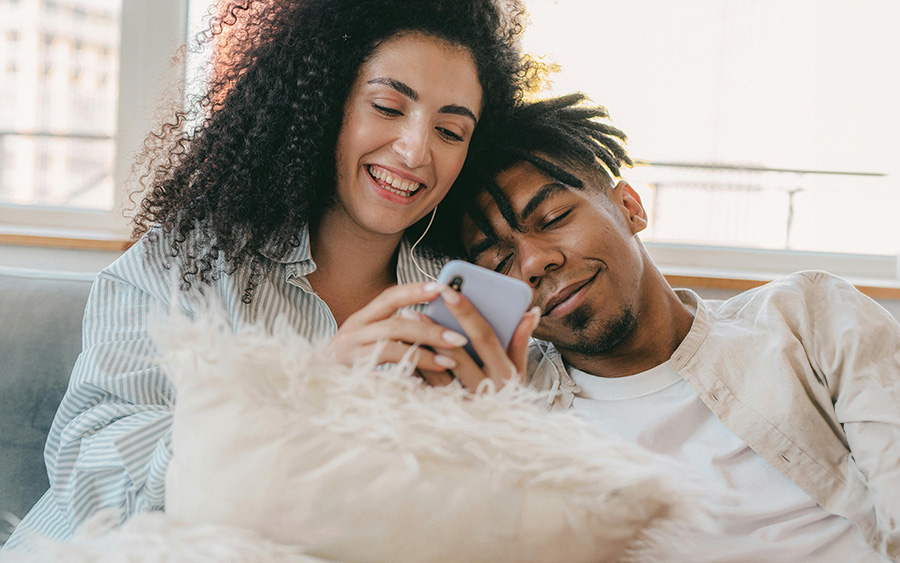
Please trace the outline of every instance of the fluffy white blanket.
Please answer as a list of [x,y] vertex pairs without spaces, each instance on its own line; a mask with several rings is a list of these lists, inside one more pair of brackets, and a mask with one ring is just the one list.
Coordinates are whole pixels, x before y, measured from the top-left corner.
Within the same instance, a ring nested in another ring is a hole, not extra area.
[[85,523],[72,540],[65,542],[54,541],[39,537],[29,537],[27,545],[16,550],[0,552],[0,563],[217,563],[324,563],[324,560],[304,554],[302,547],[280,545],[250,530],[212,524],[192,524],[178,521],[163,513],[147,513],[136,515],[119,528],[119,515],[114,511],[99,513]]
[[314,557],[346,562],[525,562],[674,561],[688,534],[708,525],[707,501],[676,464],[593,429],[571,412],[546,412],[545,396],[517,385],[472,395],[458,386],[432,389],[411,375],[408,363],[383,370],[365,362],[345,369],[278,321],[272,334],[256,326],[235,335],[222,315],[206,313],[201,323],[175,316],[154,334],[178,391],[173,438],[174,456],[167,475],[167,514],[141,515],[117,530],[101,517],[69,544],[41,543],[41,561],[119,561],[125,552],[129,561],[315,561]]

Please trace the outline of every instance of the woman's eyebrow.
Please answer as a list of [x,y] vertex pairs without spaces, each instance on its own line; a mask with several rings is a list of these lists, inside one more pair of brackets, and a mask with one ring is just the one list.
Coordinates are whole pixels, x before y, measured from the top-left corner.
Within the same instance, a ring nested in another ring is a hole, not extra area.
[[401,94],[415,101],[417,101],[419,97],[418,93],[412,88],[406,84],[398,80],[387,77],[377,77],[366,82],[369,84],[380,84],[388,86],[392,88]]
[[477,119],[473,111],[468,108],[464,106],[451,104],[452,105],[446,105],[442,107],[437,111],[441,113],[457,115],[468,117],[477,125]]
[[[418,101],[419,97],[418,92],[408,85],[401,81],[388,77],[376,77],[366,82],[369,84],[379,84],[387,86],[391,88],[414,101]],[[471,109],[461,105],[450,104],[442,107],[437,111],[440,113],[458,115],[470,118],[477,125],[477,118]]]

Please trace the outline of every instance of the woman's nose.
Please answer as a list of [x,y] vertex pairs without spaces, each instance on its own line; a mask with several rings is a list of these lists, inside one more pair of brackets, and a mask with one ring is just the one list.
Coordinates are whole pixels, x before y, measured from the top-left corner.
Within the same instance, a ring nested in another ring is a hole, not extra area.
[[393,144],[394,151],[402,158],[405,165],[411,169],[417,168],[431,163],[430,136],[430,131],[427,127],[417,124],[411,124],[403,129],[398,137]]

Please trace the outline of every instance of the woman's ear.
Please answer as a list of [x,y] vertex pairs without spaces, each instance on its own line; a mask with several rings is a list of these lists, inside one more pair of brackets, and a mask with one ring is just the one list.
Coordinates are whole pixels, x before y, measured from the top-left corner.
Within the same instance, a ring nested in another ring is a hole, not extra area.
[[612,189],[615,193],[615,201],[624,208],[626,215],[632,234],[636,234],[644,230],[648,226],[648,221],[646,211],[643,206],[640,196],[626,181],[620,180]]

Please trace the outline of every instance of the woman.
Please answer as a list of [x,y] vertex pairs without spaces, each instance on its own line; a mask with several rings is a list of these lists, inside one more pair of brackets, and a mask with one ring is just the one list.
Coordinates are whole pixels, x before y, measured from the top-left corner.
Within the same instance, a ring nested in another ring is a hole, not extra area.
[[[477,132],[518,98],[529,74],[515,46],[522,9],[515,1],[471,0],[362,0],[245,1],[229,4],[213,22],[209,36],[223,39],[206,95],[195,105],[202,118],[195,129],[183,127],[197,116],[181,113],[147,144],[148,189],[135,221],[136,245],[99,275],[85,313],[84,347],[49,435],[45,456],[52,487],[20,524],[7,547],[17,544],[26,529],[65,539],[89,516],[105,506],[123,509],[123,519],[139,511],[164,509],[165,473],[171,455],[170,436],[174,390],[156,360],[146,324],[151,313],[171,307],[174,284],[215,295],[225,304],[235,329],[249,323],[270,324],[282,315],[306,338],[328,344],[344,364],[372,351],[377,340],[388,338],[379,360],[396,361],[417,342],[438,352],[423,350],[417,367],[433,382],[449,381],[448,367],[467,374],[472,368],[460,348],[464,339],[414,315],[394,315],[399,309],[432,299],[445,288],[423,282],[440,268],[435,251],[419,253],[420,273],[408,234],[417,234],[454,181]],[[486,370],[501,378],[524,367],[524,345],[513,363],[501,349],[486,359]],[[195,293],[180,292],[176,304],[189,314],[195,310]],[[534,315],[524,320],[518,343],[530,333]],[[464,301],[456,306],[462,316],[473,314]]]

